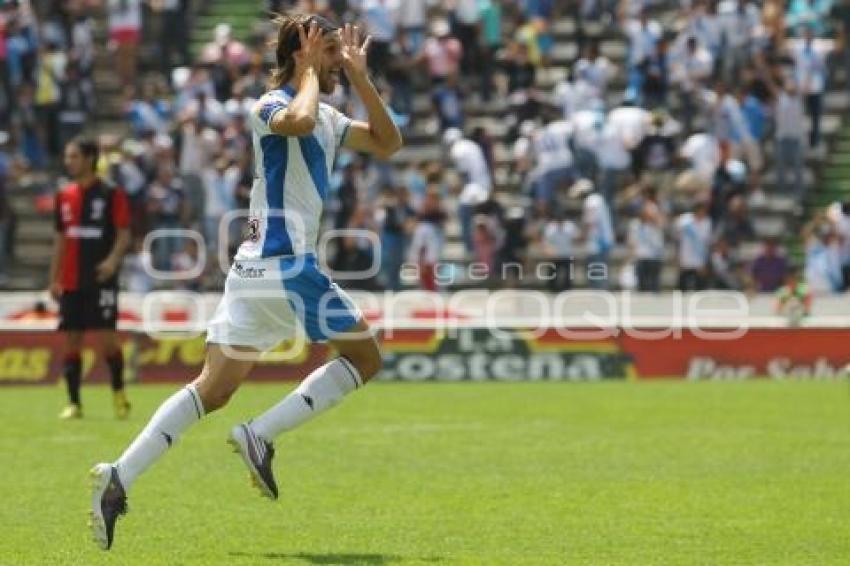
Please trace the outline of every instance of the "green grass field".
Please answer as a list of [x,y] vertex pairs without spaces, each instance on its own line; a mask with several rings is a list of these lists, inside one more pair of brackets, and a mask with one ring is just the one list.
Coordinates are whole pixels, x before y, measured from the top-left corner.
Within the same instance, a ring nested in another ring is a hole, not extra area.
[[62,424],[55,418],[63,399],[59,388],[0,388],[0,526],[0,564],[537,564],[809,564],[848,563],[850,552],[850,387],[842,382],[757,382],[739,383],[455,384],[375,384],[351,397],[344,405],[280,440],[276,465],[282,496],[276,504],[260,498],[249,485],[243,465],[223,442],[230,425],[261,411],[284,394],[285,386],[247,385],[228,408],[199,424],[130,492],[130,513],[119,523],[114,550],[104,554],[91,542],[84,522],[89,498],[87,470],[96,460],[114,459],[172,387],[134,387],[130,392],[136,411],[130,422],[115,422],[105,387],[85,389],[87,420]]

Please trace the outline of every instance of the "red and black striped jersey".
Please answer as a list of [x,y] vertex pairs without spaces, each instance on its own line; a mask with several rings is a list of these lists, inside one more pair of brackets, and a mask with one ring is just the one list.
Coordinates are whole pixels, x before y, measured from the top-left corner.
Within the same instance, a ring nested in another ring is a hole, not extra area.
[[109,185],[98,179],[93,185],[83,189],[78,183],[69,184],[56,194],[55,205],[55,229],[65,237],[65,252],[60,261],[60,280],[63,291],[71,291],[93,287],[117,287],[117,274],[112,280],[102,283],[97,283],[96,268],[110,253],[115,243],[117,230],[130,227],[129,203],[125,192],[121,189]]

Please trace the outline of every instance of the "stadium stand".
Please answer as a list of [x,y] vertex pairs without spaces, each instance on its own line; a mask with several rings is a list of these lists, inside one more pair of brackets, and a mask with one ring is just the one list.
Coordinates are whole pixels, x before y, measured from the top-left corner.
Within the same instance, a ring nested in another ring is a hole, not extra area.
[[[766,240],[777,240],[793,264],[803,265],[820,291],[844,290],[844,283],[829,278],[849,260],[841,234],[849,223],[845,214],[819,212],[836,201],[845,202],[850,186],[850,126],[843,117],[850,106],[843,53],[830,53],[821,124],[822,141],[809,151],[802,150],[811,140],[801,140],[804,191],[793,188],[793,163],[785,190],[779,183],[771,107],[781,62],[794,75],[795,60],[782,50],[804,33],[799,21],[819,26],[818,47],[828,50],[825,37],[842,37],[845,17],[838,6],[831,16],[807,13],[795,1],[788,9],[775,3],[695,2],[691,8],[665,3],[625,2],[613,10],[595,2],[572,3],[507,1],[472,5],[501,6],[501,18],[482,27],[483,40],[499,29],[500,41],[482,41],[477,60],[463,60],[462,81],[429,81],[425,73],[397,66],[417,52],[400,50],[397,34],[388,44],[395,66],[375,68],[395,89],[386,93],[404,128],[406,146],[390,167],[351,156],[341,158],[337,195],[329,208],[328,226],[372,228],[383,236],[386,272],[359,285],[365,288],[523,286],[558,290],[591,284],[584,266],[588,255],[608,264],[610,277],[601,286],[761,288],[748,267],[763,253]],[[136,236],[152,228],[193,225],[210,235],[209,222],[221,214],[203,203],[210,183],[228,183],[228,204],[243,202],[251,170],[243,158],[244,135],[234,118],[270,62],[260,60],[268,30],[266,12],[254,1],[164,2],[128,2],[143,14],[137,74],[106,47],[114,2],[89,2],[95,51],[92,75],[95,94],[87,130],[100,134],[113,162],[103,172],[123,172],[122,183],[138,197]],[[56,185],[55,176],[18,158],[5,184],[15,221],[13,257],[1,267],[7,288],[34,289],[42,287],[51,248],[50,196]],[[747,35],[753,54],[764,54],[765,67],[749,65],[734,45],[714,45],[711,33],[701,31],[699,47],[725,55],[688,100],[676,67],[685,48],[683,28],[725,29],[738,9],[755,18]],[[601,126],[592,136],[599,171],[588,173],[582,150],[576,147],[576,112],[595,110],[600,103],[582,92],[593,79],[604,83],[601,99],[614,135]],[[715,222],[699,268],[680,256],[677,234],[689,234],[694,223],[686,213],[703,197],[710,201],[706,214]],[[688,167],[679,150],[694,151],[694,173],[720,150],[715,140],[703,137],[686,142],[688,128],[703,128],[728,139],[732,157],[702,185],[680,172]],[[564,112],[569,112],[569,172],[560,177],[539,163],[540,152]],[[177,108],[198,116],[185,94],[200,83],[210,84],[208,122],[218,134],[193,130],[187,117],[179,128],[164,108]],[[386,32],[380,12],[393,2],[363,0],[355,2],[306,2],[306,9],[346,8],[346,17],[365,17],[373,33]],[[464,16],[430,0],[425,33],[465,38]],[[392,276],[403,260],[436,253],[442,267],[437,282]],[[365,241],[347,241],[331,263],[339,270],[360,268],[373,252]],[[160,265],[175,268],[200,253],[173,243],[154,250]],[[541,259],[561,266],[572,275],[554,282],[526,274]],[[583,50],[595,43],[613,71],[604,79],[592,78],[599,68],[580,60]],[[469,143],[470,137],[485,147],[486,175],[478,180]],[[725,86],[733,96],[739,84],[757,85],[742,93],[745,110],[716,86],[712,77],[726,77]],[[139,291],[156,285],[132,269],[138,255],[130,256],[128,285]],[[206,82],[198,65],[171,72],[187,55],[194,62],[212,62],[212,81]],[[669,186],[655,199],[630,177],[640,167],[651,187]],[[492,64],[497,79],[482,88],[473,76]],[[522,264],[525,277],[503,277],[499,265]],[[189,286],[214,290],[222,280],[213,274]],[[6,153],[21,153],[21,140],[13,126]],[[51,21],[48,3],[33,2],[42,23]],[[152,164],[177,156],[175,171],[159,171]],[[184,151],[223,143],[232,153]],[[470,277],[472,263],[485,265],[489,277]],[[789,25],[771,29],[777,6]],[[176,37],[174,23],[192,31],[191,37]],[[637,23],[643,7],[648,17],[647,33]],[[645,114],[624,108],[624,100],[646,108]],[[630,125],[640,131],[632,140],[621,139]],[[747,132],[737,131],[736,115],[743,115]],[[485,47],[501,45],[496,62]],[[653,170],[653,151],[662,151],[662,161]],[[426,56],[419,69],[437,72]],[[231,84],[240,84],[241,97],[232,97]],[[200,171],[218,171],[208,182]],[[6,7],[7,20],[21,7]],[[690,113],[683,102],[705,111]],[[279,2],[267,8],[285,9],[288,3]],[[608,241],[594,249],[594,237]],[[342,92],[334,102],[349,104]],[[611,110],[618,109],[621,119],[611,119]],[[606,229],[605,208],[613,213]],[[761,141],[742,144],[741,136]],[[135,76],[139,89],[127,88]],[[408,105],[404,88],[414,93]],[[595,187],[603,195],[586,194]]]

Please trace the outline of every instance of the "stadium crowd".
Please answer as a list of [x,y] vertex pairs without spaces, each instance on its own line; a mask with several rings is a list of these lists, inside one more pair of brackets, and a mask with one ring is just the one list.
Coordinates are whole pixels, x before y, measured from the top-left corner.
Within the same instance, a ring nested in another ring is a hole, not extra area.
[[[715,288],[775,292],[794,271],[779,240],[758,238],[749,208],[779,194],[793,200],[799,215],[808,195],[803,163],[825,156],[821,124],[825,92],[831,76],[828,58],[844,53],[843,35],[850,26],[850,6],[826,0],[690,0],[672,7],[642,0],[561,2],[548,0],[313,0],[293,2],[269,0],[268,10],[302,9],[342,21],[361,21],[373,39],[369,63],[404,134],[440,141],[443,159],[410,161],[402,167],[345,152],[339,157],[326,219],[329,228],[366,229],[380,236],[380,274],[349,283],[368,289],[402,288],[401,265],[415,264],[419,287],[435,290],[452,281],[496,286],[530,284],[566,291],[579,279],[591,286],[659,291],[664,266],[674,261],[681,290]],[[0,119],[5,136],[0,144],[0,274],[12,219],[3,187],[27,171],[58,165],[63,142],[87,128],[95,105],[92,72],[99,45],[94,38],[91,10],[105,8],[109,24],[109,55],[121,84],[129,135],[102,135],[102,173],[127,191],[131,203],[135,252],[128,257],[125,287],[141,292],[157,285],[142,269],[146,262],[166,271],[190,267],[205,250],[182,238],[157,238],[150,258],[142,257],[143,238],[153,230],[196,227],[213,255],[220,244],[232,250],[240,238],[238,221],[220,230],[220,221],[229,210],[246,208],[253,178],[251,140],[245,117],[266,87],[271,26],[259,17],[251,41],[240,42],[223,22],[193,61],[188,49],[188,0],[53,0],[36,10],[25,0],[5,0],[0,15]],[[817,292],[842,292],[850,281],[850,207],[839,204],[816,216],[804,231],[806,282]],[[368,269],[378,252],[373,239],[350,234],[338,240],[330,263],[336,270]],[[557,42],[551,25],[564,15],[576,17],[577,57],[564,75],[552,61]],[[157,14],[161,24],[156,39],[158,67],[140,76],[137,65],[145,14]],[[448,219],[458,218],[465,255],[482,277],[471,279],[467,268],[443,262]],[[623,65],[609,61],[593,28],[622,34],[628,47]],[[342,86],[329,101],[356,118],[365,112]],[[498,134],[466,115],[476,108],[498,108]],[[551,266],[532,282],[507,267],[541,262]],[[191,288],[215,288],[222,280],[211,267],[208,276],[184,284]],[[762,241],[757,257],[741,258],[743,243]],[[616,249],[626,258],[617,274],[610,268]],[[520,198],[504,199],[504,184],[517,186]],[[561,77],[551,89],[540,89],[544,77]],[[420,92],[428,92],[429,109],[416,105]],[[495,143],[504,128],[508,155]],[[511,164],[506,177],[499,168],[502,161]]]

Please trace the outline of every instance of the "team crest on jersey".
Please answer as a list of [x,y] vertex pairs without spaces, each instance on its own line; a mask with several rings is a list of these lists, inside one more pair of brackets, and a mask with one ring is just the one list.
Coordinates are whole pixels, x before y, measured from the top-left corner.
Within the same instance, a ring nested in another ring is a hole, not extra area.
[[103,217],[103,213],[105,206],[105,201],[99,198],[93,200],[91,204],[91,220],[99,220]]

